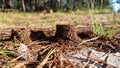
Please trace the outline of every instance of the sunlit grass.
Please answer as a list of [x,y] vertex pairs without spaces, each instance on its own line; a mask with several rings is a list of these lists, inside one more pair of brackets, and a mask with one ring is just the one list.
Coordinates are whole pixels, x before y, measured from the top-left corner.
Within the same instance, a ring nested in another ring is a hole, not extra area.
[[[114,35],[118,32],[118,27],[115,25],[118,25],[117,21],[120,19],[117,19],[117,16],[115,21],[114,19],[114,14],[112,14],[112,12],[110,10],[106,9],[100,9],[98,10],[97,8],[96,10],[92,10],[92,12],[90,9],[90,14],[93,20],[92,23],[93,31],[96,35],[101,36],[107,37],[111,39],[112,39]],[[107,23],[102,23],[102,21],[100,20],[107,20]],[[104,14],[101,19],[100,17],[99,17],[99,14]],[[107,14],[111,14],[108,16],[104,16]],[[119,18],[119,15],[118,16]]]
[[93,31],[96,35],[100,36],[104,36],[110,38],[111,40],[116,33],[117,33],[119,28],[116,26],[118,24],[114,22],[110,23],[109,22],[109,27],[104,27],[102,23],[98,21],[95,21],[93,25]]
[[111,14],[112,12],[110,9],[106,8],[107,9],[103,8],[105,9],[91,9],[90,11],[94,14]]
[[[62,12],[50,13],[40,13],[26,12],[27,13],[19,12],[10,12],[6,13],[0,12],[0,25],[1,25],[0,27],[55,27],[56,24],[63,23],[73,24],[82,23],[88,23],[88,22],[91,18],[89,14],[89,11],[85,9],[86,10],[79,10],[66,13]],[[97,10],[93,9],[95,10],[90,10],[94,15],[98,15],[99,14],[98,18],[99,17],[101,17],[101,21],[109,21],[107,20],[111,21],[114,18],[110,15],[112,15],[111,11],[108,9],[100,10],[102,11],[95,9]],[[104,18],[104,17],[108,17],[109,18]],[[110,18],[111,20],[109,20]],[[105,13],[107,14],[104,14]]]

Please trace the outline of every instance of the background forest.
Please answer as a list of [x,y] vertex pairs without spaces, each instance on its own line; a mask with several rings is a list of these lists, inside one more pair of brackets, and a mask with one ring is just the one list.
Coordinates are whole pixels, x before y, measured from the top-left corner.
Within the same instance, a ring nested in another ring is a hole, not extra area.
[[59,11],[66,11],[64,12],[69,11],[71,11],[79,9],[88,8],[93,8],[91,9],[95,8],[99,9],[104,8],[108,8],[109,4],[108,1],[110,0],[0,0],[0,7],[2,11],[5,11],[6,9],[10,9],[14,10],[12,9],[18,9],[16,10],[27,12],[25,11],[30,12],[32,11],[33,12],[37,11],[38,12],[45,10],[45,11],[50,12],[50,10],[53,10],[54,12]]

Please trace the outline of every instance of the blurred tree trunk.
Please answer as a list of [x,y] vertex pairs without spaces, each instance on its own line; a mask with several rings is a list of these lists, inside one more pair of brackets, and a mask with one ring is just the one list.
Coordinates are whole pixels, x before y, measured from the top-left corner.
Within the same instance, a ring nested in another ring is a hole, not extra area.
[[101,0],[101,4],[100,9],[104,8],[103,7],[103,0]]
[[12,9],[14,7],[13,3],[14,4],[12,0],[7,0],[9,1],[8,4],[9,4]]
[[44,0],[35,0],[36,6],[35,12],[36,11],[40,11],[44,10],[45,5],[44,4]]
[[22,5],[24,13],[26,11],[25,2],[26,1],[22,0]]
[[95,8],[95,2],[96,4],[95,0],[91,0],[91,8]]
[[14,3],[13,2],[15,1],[11,0],[3,0],[3,2],[5,6],[5,8],[9,9],[14,8]]

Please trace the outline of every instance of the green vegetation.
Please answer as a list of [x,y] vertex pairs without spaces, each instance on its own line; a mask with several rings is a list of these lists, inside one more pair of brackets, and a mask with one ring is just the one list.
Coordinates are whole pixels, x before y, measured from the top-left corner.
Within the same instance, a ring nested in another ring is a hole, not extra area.
[[13,51],[8,50],[4,50],[0,49],[0,53],[6,57],[6,58],[10,60],[11,58],[7,55],[13,54]]
[[116,25],[118,24],[114,22],[109,23],[109,26],[104,26],[103,23],[97,20],[93,22],[93,31],[96,35],[101,36],[107,37],[111,39],[112,39],[114,35],[118,32],[118,27]]

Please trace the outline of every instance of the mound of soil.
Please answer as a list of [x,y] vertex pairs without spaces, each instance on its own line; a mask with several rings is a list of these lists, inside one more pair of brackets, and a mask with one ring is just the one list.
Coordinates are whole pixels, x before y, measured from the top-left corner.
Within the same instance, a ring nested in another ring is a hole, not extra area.
[[56,30],[55,38],[56,37],[59,39],[68,40],[79,41],[80,43],[81,39],[78,37],[75,27],[72,25],[57,25]]
[[22,43],[28,44],[32,42],[30,38],[30,33],[31,35],[30,29],[25,28],[22,28],[18,29],[13,29],[12,31],[11,40],[13,40],[17,42]]
[[11,34],[12,34],[11,29],[0,29],[0,41],[5,40],[10,40]]

